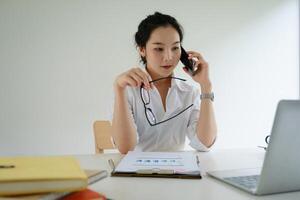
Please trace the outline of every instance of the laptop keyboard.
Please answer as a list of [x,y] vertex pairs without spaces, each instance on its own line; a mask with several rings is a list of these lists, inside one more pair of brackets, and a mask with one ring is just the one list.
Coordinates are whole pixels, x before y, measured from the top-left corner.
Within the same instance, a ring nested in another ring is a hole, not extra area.
[[249,189],[253,189],[257,187],[257,184],[259,179],[259,175],[253,175],[249,176],[245,176],[233,177],[228,177],[223,179],[232,183],[232,184],[239,185],[245,187]]

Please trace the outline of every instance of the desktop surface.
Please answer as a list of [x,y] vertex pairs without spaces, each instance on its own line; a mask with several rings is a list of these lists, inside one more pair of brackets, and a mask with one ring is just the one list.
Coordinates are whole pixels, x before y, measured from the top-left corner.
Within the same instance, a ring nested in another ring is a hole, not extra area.
[[[196,199],[216,200],[223,199],[239,200],[248,199],[270,199],[274,200],[279,199],[288,199],[299,200],[300,198],[300,191],[298,192],[285,193],[262,196],[254,196],[227,184],[214,179],[206,175],[206,171],[249,168],[254,168],[261,167],[263,162],[265,152],[263,149],[256,148],[252,149],[224,149],[212,150],[209,152],[194,152],[199,156],[201,171],[204,178],[195,180],[183,179],[151,178],[117,177],[108,177],[90,186],[91,189],[103,193],[108,197],[116,200],[120,199],[124,200],[131,199],[142,199],[146,200],[151,199],[187,199],[191,200]],[[110,153],[108,154],[86,155],[79,155],[75,157],[80,161],[81,166],[85,169],[105,169],[111,172],[108,162],[109,159],[113,159],[116,163],[122,158],[122,154]]]

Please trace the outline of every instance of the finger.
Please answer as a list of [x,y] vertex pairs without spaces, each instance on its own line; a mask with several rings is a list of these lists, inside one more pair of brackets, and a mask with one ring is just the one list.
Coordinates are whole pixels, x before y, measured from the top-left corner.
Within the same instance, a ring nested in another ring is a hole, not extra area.
[[127,85],[131,86],[132,87],[137,87],[138,85],[138,84],[135,80],[130,77],[129,76],[126,80]]
[[187,73],[188,73],[188,71],[187,67],[183,67],[182,69]]
[[192,76],[192,75],[189,71],[187,67],[183,67],[184,72],[190,76],[191,78]]
[[203,57],[200,53],[193,51],[187,51],[187,52],[189,56],[189,58],[194,57],[195,57],[199,60],[204,58]]
[[204,60],[200,60],[196,62],[196,65],[200,65],[199,64],[203,67],[208,67],[208,63]]
[[148,74],[149,73],[139,68],[138,73],[139,71],[139,73],[148,84],[148,85],[152,90],[154,86],[155,85],[151,82],[152,80],[152,79],[150,75]]
[[152,79],[148,72],[145,70],[143,70],[139,68],[139,70],[142,74],[143,72],[143,76],[144,74],[149,82],[153,80]]
[[134,75],[139,78],[140,82],[141,82],[141,86],[146,89],[150,88],[149,87],[149,83],[148,85],[147,83],[143,77],[136,72],[135,73]]
[[149,82],[147,75],[147,73],[146,75],[143,71],[137,70],[136,72],[135,70],[135,75],[139,77],[142,81],[146,87],[150,87]]
[[200,60],[196,62],[195,66],[195,68],[196,66],[195,71],[201,71],[203,69],[208,68],[208,63],[202,60]]
[[138,88],[139,87],[142,85],[143,81],[138,75],[134,74],[129,74],[129,78],[133,79],[137,84]]
[[194,51],[187,51],[188,54],[192,54],[196,56],[197,54],[197,56],[201,56],[202,55],[198,52]]
[[194,66],[194,71],[200,71],[202,67],[200,66],[202,65],[201,61],[196,61],[195,65]]

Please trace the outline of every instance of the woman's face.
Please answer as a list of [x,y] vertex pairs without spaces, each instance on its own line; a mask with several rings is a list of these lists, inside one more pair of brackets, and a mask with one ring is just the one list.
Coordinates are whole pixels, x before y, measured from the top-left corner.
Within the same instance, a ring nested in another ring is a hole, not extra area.
[[181,53],[180,44],[180,38],[178,33],[171,25],[166,27],[161,27],[157,28],[152,32],[148,41],[146,44],[146,48],[142,48],[140,52],[142,56],[146,57],[147,63],[147,69],[150,74],[156,78],[165,77],[170,76],[177,65],[179,61]]

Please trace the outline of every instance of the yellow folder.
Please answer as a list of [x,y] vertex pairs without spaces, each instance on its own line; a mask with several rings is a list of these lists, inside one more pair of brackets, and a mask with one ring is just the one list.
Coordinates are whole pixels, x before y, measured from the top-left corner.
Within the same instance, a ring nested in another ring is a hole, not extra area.
[[49,156],[45,157],[0,157],[0,195],[10,195],[49,192],[58,192],[79,190],[87,187],[87,177],[83,170],[80,168],[79,164],[75,158],[68,156]]

